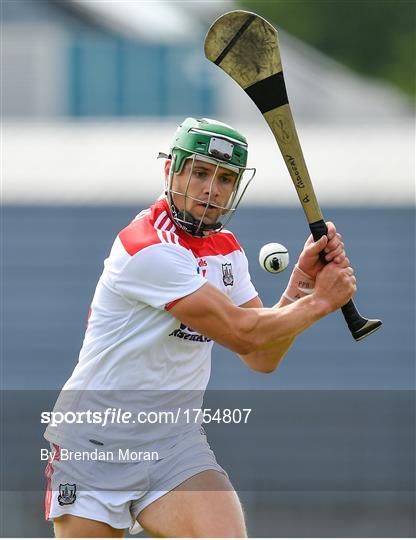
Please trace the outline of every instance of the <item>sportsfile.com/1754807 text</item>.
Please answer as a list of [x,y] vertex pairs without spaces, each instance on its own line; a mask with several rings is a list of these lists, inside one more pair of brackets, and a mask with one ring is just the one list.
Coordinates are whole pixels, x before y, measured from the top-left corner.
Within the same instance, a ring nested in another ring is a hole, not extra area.
[[179,407],[176,411],[142,411],[135,413],[117,408],[108,408],[103,411],[43,411],[41,414],[41,423],[55,427],[61,424],[95,424],[104,427],[110,424],[166,424],[193,423],[197,424],[201,423],[246,424],[252,411],[251,408],[218,409],[204,408],[185,408],[183,409]]

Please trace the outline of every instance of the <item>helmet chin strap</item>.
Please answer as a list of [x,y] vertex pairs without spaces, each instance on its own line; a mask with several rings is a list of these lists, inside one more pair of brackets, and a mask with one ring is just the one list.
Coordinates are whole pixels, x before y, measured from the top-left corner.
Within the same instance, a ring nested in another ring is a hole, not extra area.
[[213,232],[220,230],[223,226],[221,222],[217,222],[212,224],[205,224],[200,220],[196,219],[188,212],[181,211],[177,209],[175,205],[172,200],[171,205],[170,205],[174,220],[187,232],[193,236],[198,237],[203,237],[205,232]]

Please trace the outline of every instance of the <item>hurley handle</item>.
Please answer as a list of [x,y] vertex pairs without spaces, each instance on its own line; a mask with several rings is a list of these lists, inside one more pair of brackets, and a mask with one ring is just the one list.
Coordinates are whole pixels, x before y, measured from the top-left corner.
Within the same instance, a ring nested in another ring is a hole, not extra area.
[[[358,342],[373,333],[382,325],[382,321],[375,319],[368,319],[362,316],[357,309],[352,299],[350,299],[341,309],[349,329],[353,337]],[[309,225],[312,235],[315,241],[319,240],[322,236],[327,234],[328,230],[323,219],[318,221],[310,224]],[[324,250],[319,254],[322,263],[327,264]]]

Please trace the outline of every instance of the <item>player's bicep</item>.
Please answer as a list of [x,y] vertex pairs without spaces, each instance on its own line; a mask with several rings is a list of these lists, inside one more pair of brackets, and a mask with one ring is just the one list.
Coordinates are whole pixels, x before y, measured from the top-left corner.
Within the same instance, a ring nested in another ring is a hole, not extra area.
[[175,303],[169,310],[172,315],[183,323],[202,334],[227,347],[236,352],[239,352],[245,348],[244,336],[244,324],[250,324],[250,321],[246,321],[246,315],[245,310],[237,306],[221,291],[207,282],[195,292],[183,298]]

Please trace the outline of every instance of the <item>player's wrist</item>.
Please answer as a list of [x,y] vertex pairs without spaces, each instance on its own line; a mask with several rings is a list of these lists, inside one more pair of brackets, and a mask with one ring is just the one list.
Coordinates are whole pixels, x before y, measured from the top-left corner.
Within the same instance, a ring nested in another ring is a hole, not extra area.
[[293,302],[310,295],[313,293],[315,285],[315,281],[310,275],[306,273],[297,265],[295,265],[285,291],[284,290],[283,296],[287,301]]
[[320,270],[320,266],[319,261],[306,261],[300,256],[296,265],[299,269],[303,272],[311,279],[316,279],[317,274]]
[[335,310],[334,309],[330,302],[326,299],[318,296],[314,294],[310,298],[313,303],[313,307],[314,311],[318,317],[319,318],[321,318],[333,312]]
[[315,278],[313,275],[313,271],[310,271],[312,270],[306,268],[306,265],[300,260],[296,263],[295,268],[296,268],[303,274],[305,278],[312,280],[316,279]]
[[314,321],[316,321],[324,317],[332,312],[333,308],[330,302],[325,298],[317,295],[315,293],[307,297],[301,299],[303,306],[308,310],[312,317]]

